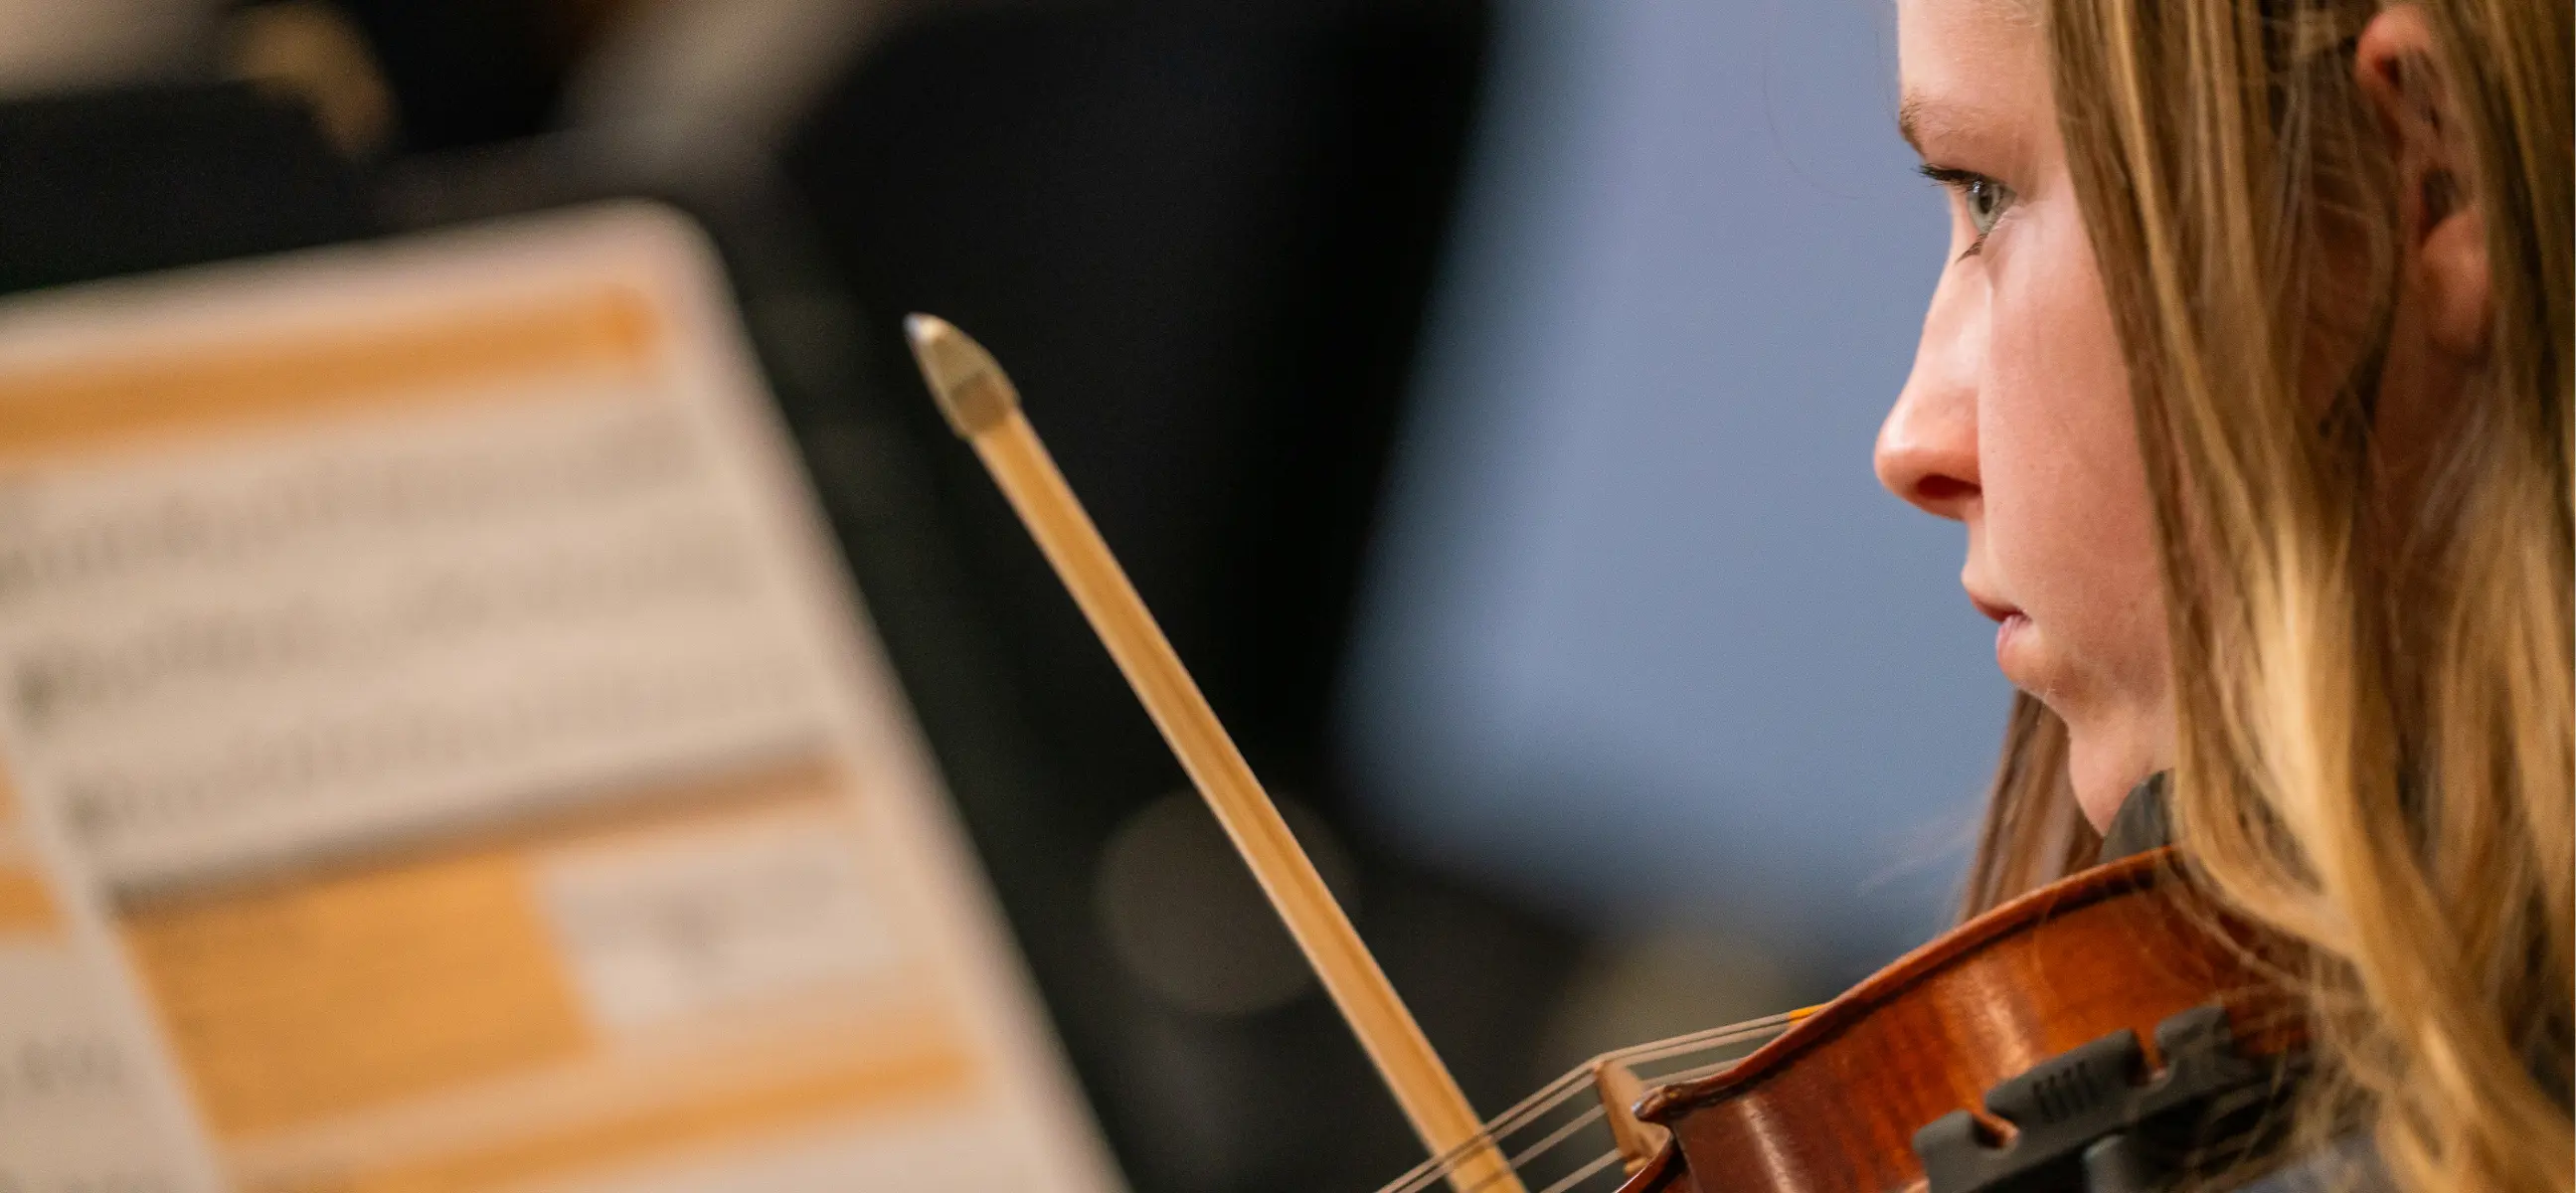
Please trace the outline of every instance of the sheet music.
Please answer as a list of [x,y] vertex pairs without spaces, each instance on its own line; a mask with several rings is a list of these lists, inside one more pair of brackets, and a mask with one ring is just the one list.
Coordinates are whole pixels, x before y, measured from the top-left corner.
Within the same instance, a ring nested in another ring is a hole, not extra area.
[[15,794],[0,817],[0,1193],[257,1189],[1110,1189],[1116,1181],[762,393],[708,249],[684,220],[652,206],[620,205],[29,298],[0,306],[0,763]]

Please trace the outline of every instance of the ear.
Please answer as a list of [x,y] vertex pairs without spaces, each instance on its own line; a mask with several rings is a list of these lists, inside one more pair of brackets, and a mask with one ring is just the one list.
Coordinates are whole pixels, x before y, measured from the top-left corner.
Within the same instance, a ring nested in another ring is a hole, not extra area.
[[2357,39],[2354,70],[2361,96],[2372,106],[2390,148],[2398,186],[2401,284],[2415,291],[2410,297],[2432,343],[2444,352],[2470,361],[2483,357],[2489,339],[2493,299],[2483,210],[2473,189],[2470,149],[2460,137],[2464,124],[2438,68],[2438,42],[2429,19],[2417,5],[2397,3],[2374,16]]

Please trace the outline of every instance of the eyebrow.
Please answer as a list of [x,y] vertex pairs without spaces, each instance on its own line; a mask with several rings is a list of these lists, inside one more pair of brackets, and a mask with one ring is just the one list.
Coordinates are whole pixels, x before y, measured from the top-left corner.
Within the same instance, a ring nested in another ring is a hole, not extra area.
[[1924,129],[1927,122],[1938,122],[1937,107],[1918,94],[1909,93],[1902,97],[1897,112],[1897,125],[1899,133],[1908,145],[1914,148],[1919,155],[1923,154]]
[[1917,93],[1907,93],[1901,99],[1897,114],[1898,131],[1905,141],[1926,159],[1933,155],[1925,148],[1928,142],[1954,142],[1964,140],[1984,140],[2000,121],[1995,114],[1976,105],[1942,101]]

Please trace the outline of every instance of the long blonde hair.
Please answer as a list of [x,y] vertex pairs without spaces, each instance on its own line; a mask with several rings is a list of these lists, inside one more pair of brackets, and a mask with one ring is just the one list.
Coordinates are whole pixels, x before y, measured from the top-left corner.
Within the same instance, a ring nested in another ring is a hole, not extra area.
[[[2178,728],[2171,814],[2184,866],[2234,911],[2305,947],[2306,963],[2284,978],[2304,996],[2320,1068],[2297,1110],[2307,1140],[2367,1129],[2389,1174],[2409,1190],[2567,1190],[2576,1180],[2576,1138],[2569,1107],[2576,1020],[2576,638],[2571,632],[2571,571],[2576,569],[2576,374],[2571,374],[2571,13],[2567,0],[2412,0],[2435,30],[2455,130],[2471,159],[2456,188],[2485,217],[2495,313],[2485,368],[2426,455],[2431,465],[2394,501],[2370,439],[2400,254],[2394,162],[2352,75],[2351,42],[2383,0],[2049,0],[2047,20],[2061,130],[2125,354],[2159,529]],[[2095,843],[2063,787],[2064,725],[2027,698],[2018,706],[1967,899],[1973,910],[2084,862]],[[2320,366],[2341,372],[2321,396]]]

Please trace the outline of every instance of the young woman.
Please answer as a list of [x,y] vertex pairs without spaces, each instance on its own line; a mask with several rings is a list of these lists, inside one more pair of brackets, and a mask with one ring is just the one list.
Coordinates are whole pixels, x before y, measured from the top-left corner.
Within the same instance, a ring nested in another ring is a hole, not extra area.
[[2576,568],[2576,424],[2571,424],[2571,11],[2564,0],[1899,0],[1903,128],[1955,208],[1950,263],[1931,301],[1914,371],[1877,444],[1879,476],[1904,499],[1967,527],[1967,595],[1998,622],[1997,661],[2019,696],[1967,902],[1974,911],[2093,860],[2105,829],[2163,820],[2187,868],[2243,915],[2307,946],[2313,961],[2284,979],[2305,998],[2321,1068],[2295,1110],[2309,1142],[2366,1140],[2386,1180],[2409,1190],[2567,1190],[2576,1179],[2570,1096],[2576,918],[2576,647],[2571,647],[2571,568]]

